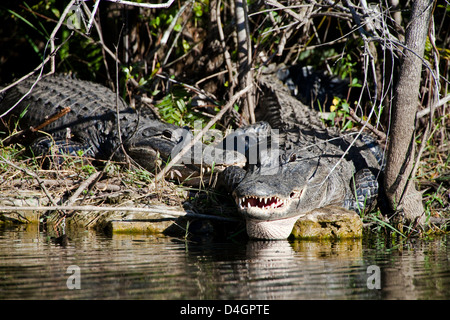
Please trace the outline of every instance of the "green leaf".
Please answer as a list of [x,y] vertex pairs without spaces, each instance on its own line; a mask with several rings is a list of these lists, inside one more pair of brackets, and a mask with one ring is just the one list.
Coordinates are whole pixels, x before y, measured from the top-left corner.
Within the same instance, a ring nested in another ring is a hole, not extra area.
[[189,51],[190,47],[189,43],[184,38],[182,41],[182,44],[184,51],[185,52]]
[[38,32],[41,36],[45,37],[45,35],[39,30],[30,22],[23,17],[17,13],[13,11],[8,9],[7,11],[14,16],[15,16],[21,20],[33,29]]
[[349,104],[345,101],[344,100],[341,104],[343,110],[347,113],[351,112],[350,111],[350,109],[348,108],[350,108]]
[[202,17],[203,13],[203,10],[202,5],[198,4],[196,4],[193,9],[195,16],[198,18]]
[[330,112],[328,117],[327,120],[331,121],[333,126],[335,125],[336,112]]
[[181,112],[184,112],[186,110],[186,106],[184,100],[180,99],[179,98],[176,102],[176,104],[178,108]]
[[56,18],[60,18],[61,13],[60,12],[57,8],[52,7],[51,10],[53,14],[54,14]]
[[358,83],[358,79],[357,78],[353,78],[352,81],[352,83],[348,86],[351,87],[362,87],[362,85]]
[[138,83],[139,83],[139,86],[145,86],[143,85],[147,84],[147,80],[144,80],[146,79],[142,77],[142,79],[141,77]]
[[177,23],[174,27],[174,31],[179,32],[181,32],[182,28],[181,24],[179,24]]
[[160,25],[160,18],[158,15],[157,17],[153,19],[150,21],[150,25],[155,29],[157,29]]
[[[353,126],[353,122],[349,120],[349,121],[346,122],[342,129],[342,131],[348,130],[352,128]],[[345,117],[344,120],[342,121],[345,121]]]
[[22,119],[24,117],[28,110],[29,105],[20,113],[19,118],[20,119]]

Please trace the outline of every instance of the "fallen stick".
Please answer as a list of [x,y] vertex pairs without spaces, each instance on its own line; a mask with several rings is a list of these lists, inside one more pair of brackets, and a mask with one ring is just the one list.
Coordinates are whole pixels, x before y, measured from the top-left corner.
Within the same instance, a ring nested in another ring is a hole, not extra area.
[[30,127],[27,129],[22,130],[6,138],[3,142],[3,146],[8,146],[8,145],[17,143],[23,140],[27,139],[27,136],[38,131],[42,129],[51,123],[62,117],[71,111],[71,107],[66,107],[52,115],[42,123],[35,127]]
[[[66,186],[71,186],[80,182],[72,179],[41,179],[42,185],[49,187]],[[119,185],[111,183],[105,182],[97,182],[95,185],[96,188],[101,191],[120,191],[124,189]],[[17,187],[18,186],[22,186],[25,184],[33,186],[36,183],[34,182],[22,179],[14,179],[14,180],[3,182],[6,184]]]
[[148,213],[150,219],[152,216],[163,217],[169,217],[173,218],[184,217],[191,217],[223,221],[239,221],[235,218],[210,215],[196,213],[190,210],[185,210],[177,208],[173,208],[162,206],[156,206],[152,208],[122,207],[107,207],[88,205],[83,206],[20,206],[22,207],[14,206],[0,206],[0,212],[21,211],[50,211],[54,210],[63,211],[96,211],[100,212],[115,211],[122,211],[133,212]]
[[0,161],[1,161],[16,169],[21,171],[34,178],[37,182],[51,203],[55,206],[57,206],[57,205],[54,199],[47,189],[38,175],[34,172],[28,169],[24,168],[22,168],[18,166],[12,162],[6,159],[2,156],[0,156]]
[[78,196],[90,185],[95,181],[96,182],[102,176],[102,172],[100,171],[101,172],[96,172],[89,177],[89,178],[82,182],[75,192],[74,192],[66,202],[65,205],[68,206],[72,205],[77,199]]

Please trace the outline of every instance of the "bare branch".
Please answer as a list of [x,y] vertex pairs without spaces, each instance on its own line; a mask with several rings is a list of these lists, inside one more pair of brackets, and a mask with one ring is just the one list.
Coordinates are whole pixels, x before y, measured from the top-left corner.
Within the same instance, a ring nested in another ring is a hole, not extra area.
[[227,67],[229,78],[230,84],[231,82],[230,91],[230,95],[232,95],[235,84],[236,83],[235,78],[233,75],[233,69],[232,65],[231,56],[229,52],[226,47],[225,38],[223,31],[222,23],[221,21],[220,12],[221,0],[217,0],[217,5],[214,11],[217,16],[217,26],[219,34],[220,43],[222,47],[223,52]]
[[[289,8],[285,6],[274,0],[266,0],[265,3],[269,5],[273,6],[284,11],[295,19],[299,22],[303,24],[305,23],[305,17],[298,14]],[[307,7],[312,6],[310,5],[306,5]]]
[[160,4],[140,3],[130,1],[120,0],[105,0],[108,1],[125,5],[133,6],[151,9],[165,8],[169,8],[174,1],[175,0],[169,0],[165,3]]
[[53,205],[51,206],[0,206],[0,211],[48,211],[57,210],[62,212],[67,211],[88,211],[107,212],[114,211],[137,212],[147,213],[150,220],[152,217],[165,218],[194,217],[197,218],[225,221],[238,221],[235,218],[203,214],[196,213],[192,211],[174,207],[170,207],[159,205],[154,205],[150,207],[143,208],[139,207],[126,207],[124,206],[114,207],[87,205],[82,206],[72,205],[63,206]]
[[211,127],[213,125],[229,110],[240,97],[248,92],[252,87],[251,85],[236,93],[214,118],[212,118],[204,128],[191,140],[189,144],[188,144],[165,166],[161,172],[159,172],[155,178],[156,181],[163,179],[169,170],[181,159],[184,154],[194,146]]
[[[238,79],[240,88],[245,88],[251,86],[253,81],[252,58],[252,44],[250,36],[248,21],[247,2],[243,0],[235,0],[235,7],[238,48],[239,74]],[[254,89],[247,93],[244,103],[244,118],[248,119],[250,123],[255,123],[255,118],[254,110],[255,108],[255,96]]]
[[[50,36],[50,38],[51,52],[55,52],[55,45],[54,41],[57,33],[62,24],[72,7],[76,1],[77,0],[71,0],[63,12],[57,24],[53,30]],[[49,73],[54,73],[55,71],[55,59],[53,55],[51,58],[51,72]]]
[[37,82],[42,78],[43,70],[45,64],[53,58],[58,50],[70,39],[73,33],[67,38],[67,39],[52,52],[50,54],[41,64],[32,71],[27,74],[9,85],[1,89],[0,88],[0,93],[5,92],[19,83],[32,76],[35,72],[39,70],[39,74],[37,78],[31,87],[29,91],[22,96],[17,102],[2,114],[0,115],[0,119],[6,115],[14,109],[32,90]]
[[[53,206],[57,206],[57,203],[49,192],[40,178],[36,173],[28,169],[18,166],[10,161],[6,159],[2,156],[0,156],[0,160],[10,166],[25,173],[30,176],[34,178],[42,189],[49,200],[52,204]],[[59,209],[54,209],[57,210]]]
[[[94,7],[92,11],[91,13],[90,11],[90,18],[88,24],[86,28],[86,34],[90,35],[90,31],[95,18],[95,15],[98,9],[99,3],[100,5],[100,0],[97,0],[95,3]],[[85,10],[87,6],[83,3]]]
[[[434,108],[437,108],[443,106],[447,103],[450,102],[450,95],[448,95],[443,98],[440,99],[435,103]],[[422,110],[417,113],[416,118],[419,119],[429,114],[430,113],[433,106],[430,106]]]

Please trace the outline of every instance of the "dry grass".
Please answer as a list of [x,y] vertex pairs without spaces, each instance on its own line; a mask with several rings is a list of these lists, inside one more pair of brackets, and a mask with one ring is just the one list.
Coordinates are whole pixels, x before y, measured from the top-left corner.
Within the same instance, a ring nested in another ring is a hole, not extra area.
[[441,117],[437,117],[435,121],[435,126],[431,136],[427,143],[421,158],[421,161],[417,173],[417,180],[421,191],[423,191],[423,199],[427,215],[434,217],[448,217],[450,214],[450,155],[450,114],[446,114]]
[[135,168],[129,170],[116,163],[107,163],[101,170],[101,166],[95,166],[85,158],[65,156],[65,160],[59,165],[52,164],[47,168],[42,167],[43,159],[39,157],[35,158],[26,158],[22,156],[24,150],[13,147],[9,147],[1,149],[0,168],[0,192],[21,197],[32,194],[42,197],[42,203],[62,205],[66,204],[105,206],[109,206],[140,203],[145,204],[161,203],[173,206],[181,206],[187,197],[187,191],[181,187],[164,180],[155,183],[154,175],[144,170]]

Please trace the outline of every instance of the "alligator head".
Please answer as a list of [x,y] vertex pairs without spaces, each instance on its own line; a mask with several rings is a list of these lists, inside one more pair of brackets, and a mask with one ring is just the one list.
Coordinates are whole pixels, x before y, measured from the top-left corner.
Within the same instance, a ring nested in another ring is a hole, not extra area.
[[[135,161],[146,169],[152,171],[156,169],[158,165],[162,166],[179,153],[183,148],[187,146],[192,139],[192,133],[187,129],[168,124],[154,121],[155,123],[149,126],[139,127],[130,139],[124,143],[127,152],[131,157]],[[198,142],[192,146],[172,168],[172,176],[178,180],[188,185],[198,185],[202,182],[207,184],[209,177],[207,173],[214,171],[219,172],[231,165],[242,167],[246,161],[245,156],[237,152],[211,146]]]
[[297,219],[318,207],[333,203],[345,195],[345,188],[334,187],[343,184],[330,183],[330,179],[340,178],[333,173],[329,174],[330,170],[329,166],[323,164],[320,157],[298,157],[291,155],[288,160],[281,160],[276,167],[260,166],[256,166],[248,171],[232,193],[239,211],[246,219],[247,233],[251,238],[268,239],[284,239],[289,236]]

